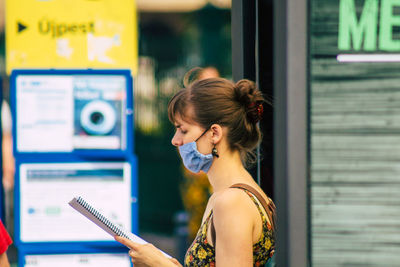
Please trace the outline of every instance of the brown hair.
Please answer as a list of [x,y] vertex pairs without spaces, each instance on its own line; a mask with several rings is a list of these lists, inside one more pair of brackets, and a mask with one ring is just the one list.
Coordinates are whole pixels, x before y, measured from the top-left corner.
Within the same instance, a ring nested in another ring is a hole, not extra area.
[[[256,87],[254,82],[244,79],[239,81],[235,84],[228,80],[221,78],[212,78],[201,80],[196,80],[190,83],[189,79],[193,72],[200,69],[196,69],[189,72],[185,77],[185,87],[176,93],[169,102],[168,107],[168,115],[171,122],[174,123],[176,115],[180,116],[185,120],[194,122],[206,129],[215,123],[228,128],[227,139],[230,149],[239,151],[243,162],[248,163],[250,157],[261,138],[261,134],[257,123],[260,119],[262,114],[262,103],[265,101],[261,93]],[[193,107],[193,113],[189,115],[187,108]]]

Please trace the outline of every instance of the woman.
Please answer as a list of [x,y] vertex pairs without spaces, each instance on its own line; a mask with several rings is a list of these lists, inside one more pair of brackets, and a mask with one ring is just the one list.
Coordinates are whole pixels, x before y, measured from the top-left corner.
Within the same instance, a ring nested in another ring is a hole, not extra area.
[[[171,144],[178,147],[181,157],[186,168],[193,172],[204,171],[207,175],[214,192],[209,199],[198,234],[185,256],[185,266],[241,266],[263,266],[274,252],[274,226],[275,208],[272,202],[264,193],[245,168],[245,164],[252,152],[259,142],[261,135],[257,123],[260,119],[263,111],[262,104],[264,100],[260,92],[252,81],[242,80],[235,84],[219,77],[196,81],[191,84],[185,83],[185,88],[176,93],[169,103],[168,108],[169,119],[177,128]],[[181,266],[176,260],[165,258],[153,245],[140,245],[116,236],[116,240],[131,248],[129,253],[135,266]]]

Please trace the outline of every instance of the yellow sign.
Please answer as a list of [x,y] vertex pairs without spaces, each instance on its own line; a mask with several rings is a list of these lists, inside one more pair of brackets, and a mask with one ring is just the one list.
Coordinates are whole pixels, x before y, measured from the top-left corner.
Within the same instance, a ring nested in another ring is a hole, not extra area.
[[134,0],[6,0],[6,68],[9,75],[13,69],[20,68],[105,68],[114,69],[129,68],[135,74],[137,70],[137,29],[135,4]]

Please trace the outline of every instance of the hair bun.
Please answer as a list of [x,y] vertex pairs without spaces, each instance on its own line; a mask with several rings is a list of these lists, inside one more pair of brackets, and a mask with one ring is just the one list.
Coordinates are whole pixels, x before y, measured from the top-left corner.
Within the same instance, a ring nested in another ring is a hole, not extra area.
[[257,88],[254,82],[246,79],[242,79],[236,83],[234,87],[236,100],[243,106],[245,111],[248,118],[251,122],[256,123],[261,120],[263,112],[263,98],[261,92]]

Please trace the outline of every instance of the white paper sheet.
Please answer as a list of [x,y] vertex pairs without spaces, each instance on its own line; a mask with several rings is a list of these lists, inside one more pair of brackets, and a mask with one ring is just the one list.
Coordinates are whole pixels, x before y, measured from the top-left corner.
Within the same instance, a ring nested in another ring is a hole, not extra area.
[[57,151],[64,151],[68,152],[73,150],[72,136],[73,132],[73,93],[72,78],[67,76],[39,76],[28,75],[16,77],[17,90],[16,94],[17,100],[17,150],[26,152],[31,151],[37,152],[44,151],[52,152]]
[[113,238],[85,218],[67,204],[74,196],[81,196],[95,204],[97,209],[118,224],[131,232],[131,167],[129,163],[114,163],[105,162],[101,163],[71,163],[49,164],[21,164],[20,169],[20,213],[21,217],[20,224],[21,242],[80,241],[98,241],[113,240]]

